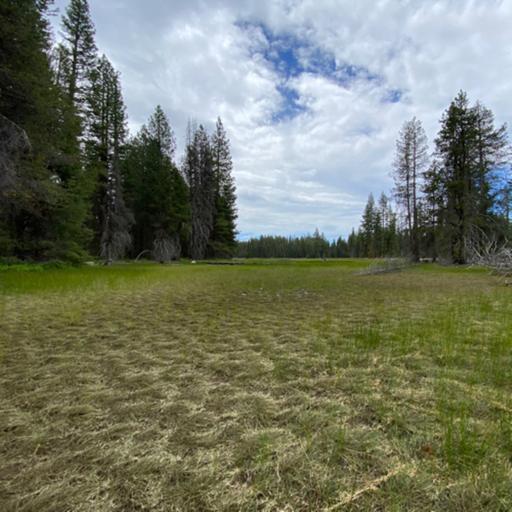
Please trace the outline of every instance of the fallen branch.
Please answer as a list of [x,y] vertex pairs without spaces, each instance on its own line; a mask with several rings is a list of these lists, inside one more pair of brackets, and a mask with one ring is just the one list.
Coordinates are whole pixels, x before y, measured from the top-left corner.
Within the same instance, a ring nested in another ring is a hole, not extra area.
[[512,247],[507,239],[498,240],[495,234],[490,235],[480,228],[476,226],[472,226],[465,240],[465,249],[468,261],[471,264],[487,268],[494,274],[506,278],[512,277]]
[[403,258],[389,258],[384,260],[373,263],[368,267],[362,270],[357,274],[362,275],[369,275],[396,272],[403,270],[410,266],[411,264],[410,260]]
[[151,251],[149,250],[144,250],[135,258],[135,262],[138,262],[141,257],[145,254],[149,253],[150,255]]

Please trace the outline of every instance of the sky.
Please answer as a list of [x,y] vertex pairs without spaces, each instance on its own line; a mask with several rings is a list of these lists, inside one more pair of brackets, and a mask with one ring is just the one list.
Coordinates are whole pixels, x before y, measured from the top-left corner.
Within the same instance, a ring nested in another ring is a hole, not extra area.
[[[403,123],[416,115],[424,125],[432,149],[443,111],[461,88],[466,91],[471,101],[479,100],[494,111],[498,124],[512,121],[512,0],[99,0],[89,0],[98,49],[107,55],[121,75],[131,134],[135,133],[160,103],[170,119],[178,144],[178,162],[183,152],[186,127],[189,118],[211,129],[220,115],[230,138],[238,197],[240,240],[263,234],[296,235],[311,233],[317,228],[329,238],[348,235],[352,227],[357,227],[369,193],[390,193],[393,185],[391,174],[396,137]],[[63,13],[68,1],[55,0],[55,6]],[[58,37],[59,15],[53,18]]]

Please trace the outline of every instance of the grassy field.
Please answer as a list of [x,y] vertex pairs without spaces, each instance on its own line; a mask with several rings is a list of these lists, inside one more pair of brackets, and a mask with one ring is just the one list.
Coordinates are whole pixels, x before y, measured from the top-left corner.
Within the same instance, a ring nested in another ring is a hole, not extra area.
[[336,262],[258,262],[237,266],[183,265],[122,265],[106,268],[0,272],[0,511],[328,511],[512,511],[512,290],[482,271],[424,265],[395,273],[364,276],[357,272],[369,262],[342,261]]

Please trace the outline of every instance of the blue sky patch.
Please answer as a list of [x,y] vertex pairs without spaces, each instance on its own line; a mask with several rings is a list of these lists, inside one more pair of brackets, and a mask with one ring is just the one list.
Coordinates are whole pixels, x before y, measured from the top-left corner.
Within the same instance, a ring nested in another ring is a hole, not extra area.
[[[252,50],[252,55],[260,55],[269,64],[279,77],[279,83],[275,86],[282,98],[282,108],[272,116],[273,123],[291,119],[305,112],[306,108],[300,104],[300,98],[298,92],[289,85],[289,81],[305,73],[318,75],[334,82],[340,86],[347,89],[354,80],[362,80],[383,82],[383,78],[364,67],[344,62],[338,62],[332,53],[315,45],[305,38],[291,33],[276,33],[263,23],[249,22],[240,22],[236,24],[244,30],[260,30],[266,44],[256,44]],[[401,92],[397,90],[391,90],[385,101],[395,102],[400,101]]]
[[399,103],[401,100],[403,96],[403,91],[402,91],[398,89],[391,89],[386,92],[386,93],[383,99],[384,104],[385,103]]
[[272,121],[276,123],[289,120],[307,111],[306,107],[300,104],[300,95],[295,89],[284,85],[278,85],[277,87],[282,99],[282,104],[280,109],[272,114]]

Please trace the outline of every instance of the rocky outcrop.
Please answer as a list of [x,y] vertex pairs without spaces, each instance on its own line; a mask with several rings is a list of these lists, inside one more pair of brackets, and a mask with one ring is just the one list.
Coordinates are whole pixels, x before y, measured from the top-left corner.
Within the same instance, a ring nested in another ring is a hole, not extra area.
[[4,116],[0,114],[0,195],[6,194],[11,189],[16,186],[18,172],[17,171],[20,160],[28,155],[31,150],[31,146],[29,138],[24,130]]

